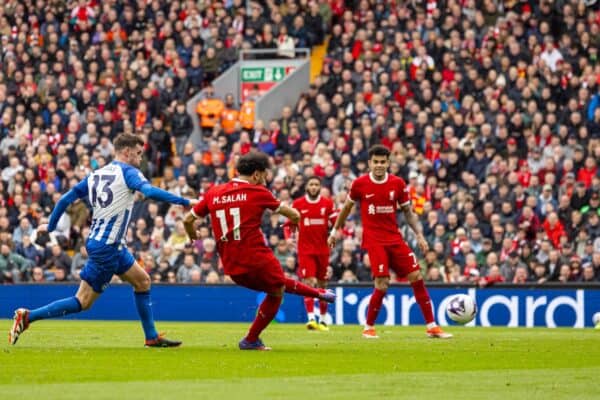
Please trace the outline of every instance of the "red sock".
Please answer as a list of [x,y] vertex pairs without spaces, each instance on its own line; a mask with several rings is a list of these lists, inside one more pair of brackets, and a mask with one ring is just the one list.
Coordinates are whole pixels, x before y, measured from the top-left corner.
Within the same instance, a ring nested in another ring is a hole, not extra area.
[[435,322],[430,297],[422,279],[411,283],[415,297],[416,301],[421,309],[423,315],[426,323],[427,324]]
[[328,308],[328,303],[324,301],[319,301],[319,305],[320,315],[324,315],[327,314]]
[[298,281],[286,277],[285,284],[285,292],[313,298],[319,297],[319,290]]
[[368,308],[366,324],[370,326],[374,325],[386,293],[387,292],[375,288],[372,293]]
[[314,303],[315,301],[313,297],[304,297],[304,302],[307,313],[314,313]]
[[282,300],[282,296],[274,296],[267,294],[267,295],[259,307],[257,315],[251,326],[246,338],[250,342],[254,342],[258,339],[260,334],[268,325],[273,319],[279,309]]

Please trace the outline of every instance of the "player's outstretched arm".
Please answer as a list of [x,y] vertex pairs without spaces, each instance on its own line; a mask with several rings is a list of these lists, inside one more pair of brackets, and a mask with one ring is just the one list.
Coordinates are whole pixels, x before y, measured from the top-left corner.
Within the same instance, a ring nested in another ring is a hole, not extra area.
[[281,204],[283,205],[280,205],[276,212],[284,216],[290,220],[293,224],[297,224],[299,222],[300,218],[300,214],[296,209],[286,205]]
[[87,177],[86,177],[66,193],[62,195],[53,210],[50,216],[48,226],[43,228],[49,232],[53,232],[56,228],[58,222],[68,206],[77,200],[86,196],[88,191],[87,186]]
[[424,255],[427,252],[429,248],[428,244],[423,234],[422,226],[419,220],[417,215],[413,211],[410,202],[401,205],[401,209],[404,214],[405,220],[414,232],[416,234],[417,244]]
[[185,217],[183,223],[187,234],[191,241],[197,240],[198,236],[195,227],[195,220],[203,218],[207,216],[209,212],[206,198],[205,196],[200,199],[195,199],[190,201],[192,208],[189,213]]
[[159,188],[146,183],[141,186],[139,190],[145,197],[174,204],[186,206],[190,206],[190,200],[175,195],[171,193]]
[[336,243],[336,231],[343,227],[348,216],[352,210],[354,206],[354,202],[348,198],[345,202],[336,220],[329,236],[327,240],[329,247],[333,248]]
[[131,166],[123,167],[123,171],[125,182],[128,188],[141,192],[145,197],[174,204],[186,206],[190,206],[190,200],[180,197],[152,185],[148,181],[138,169]]
[[192,212],[189,212],[185,217],[183,222],[185,230],[188,236],[191,241],[197,240],[197,235],[195,227],[195,222],[197,218]]

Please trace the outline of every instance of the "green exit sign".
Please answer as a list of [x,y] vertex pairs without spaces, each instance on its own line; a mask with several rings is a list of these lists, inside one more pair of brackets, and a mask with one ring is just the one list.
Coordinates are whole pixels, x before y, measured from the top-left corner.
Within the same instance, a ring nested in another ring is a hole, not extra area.
[[266,67],[250,68],[246,67],[241,69],[241,78],[242,82],[277,82],[282,80],[285,76],[285,67]]

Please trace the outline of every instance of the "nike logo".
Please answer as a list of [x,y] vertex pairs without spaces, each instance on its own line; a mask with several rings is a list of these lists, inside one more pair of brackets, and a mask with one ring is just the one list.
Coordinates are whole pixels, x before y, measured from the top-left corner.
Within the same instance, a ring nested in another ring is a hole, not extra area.
[[365,195],[365,198],[370,198],[374,196],[376,194],[369,194]]
[[308,212],[310,210],[301,210],[301,213],[304,214]]

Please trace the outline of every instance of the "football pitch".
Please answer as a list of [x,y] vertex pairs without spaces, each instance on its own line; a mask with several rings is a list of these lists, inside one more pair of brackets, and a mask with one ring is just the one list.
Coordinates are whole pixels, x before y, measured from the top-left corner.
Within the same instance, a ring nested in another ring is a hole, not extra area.
[[[600,329],[529,329],[448,327],[456,337],[448,341],[427,339],[423,327],[378,327],[379,340],[362,339],[360,326],[333,326],[331,332],[308,332],[303,325],[272,324],[261,337],[274,350],[270,352],[239,351],[236,344],[246,331],[248,324],[196,323],[159,322],[157,326],[171,337],[183,340],[184,346],[174,349],[144,348],[141,328],[137,322],[63,321],[39,321],[22,335],[17,346],[2,345],[0,356],[0,399],[287,399],[504,399],[600,399]],[[7,332],[11,321],[0,319],[0,328]]]

